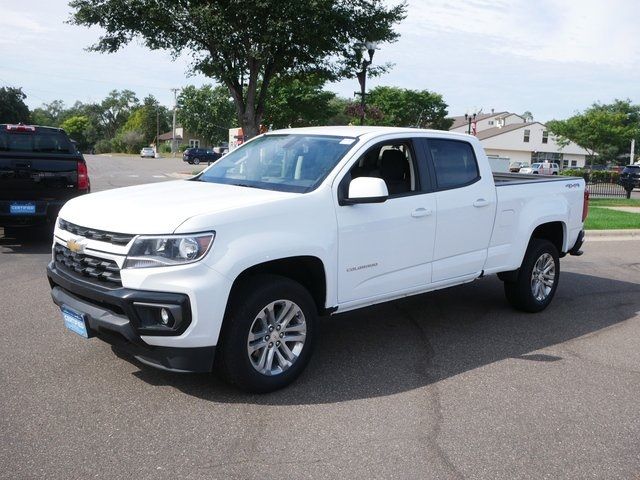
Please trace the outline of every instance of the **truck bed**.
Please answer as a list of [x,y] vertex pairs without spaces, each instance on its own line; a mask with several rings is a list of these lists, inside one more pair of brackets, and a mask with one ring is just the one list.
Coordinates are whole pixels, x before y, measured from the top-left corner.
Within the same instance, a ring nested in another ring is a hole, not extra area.
[[563,181],[576,179],[580,179],[580,177],[575,177],[560,175],[548,175],[530,174],[508,173],[494,173],[493,176],[496,187],[505,186],[526,184],[537,183],[541,183]]

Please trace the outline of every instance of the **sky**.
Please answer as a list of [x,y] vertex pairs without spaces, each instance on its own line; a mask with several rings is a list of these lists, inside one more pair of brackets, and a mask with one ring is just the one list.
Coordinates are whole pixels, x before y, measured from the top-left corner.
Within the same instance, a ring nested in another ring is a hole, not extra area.
[[[598,101],[606,103],[618,98],[640,103],[640,0],[408,0],[407,18],[396,27],[400,37],[396,43],[380,45],[374,56],[374,63],[392,62],[394,66],[388,73],[368,81],[368,87],[383,85],[437,92],[442,95],[452,116],[480,110],[486,113],[491,111],[532,112],[537,121],[566,118]],[[100,29],[74,26],[66,23],[71,12],[66,0],[0,0],[0,85],[23,87],[30,109],[59,98],[70,106],[76,101],[99,102],[113,89],[131,89],[141,98],[151,93],[168,107],[173,104],[171,88],[215,82],[200,75],[190,75],[188,55],[173,62],[168,52],[152,51],[135,42],[114,54],[101,54],[84,50],[100,36]],[[328,89],[350,98],[359,87],[356,78],[327,85]]]

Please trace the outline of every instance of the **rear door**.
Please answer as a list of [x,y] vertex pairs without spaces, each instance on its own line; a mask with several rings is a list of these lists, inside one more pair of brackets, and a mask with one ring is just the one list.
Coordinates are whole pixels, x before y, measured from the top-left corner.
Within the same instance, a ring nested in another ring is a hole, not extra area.
[[437,219],[432,278],[433,283],[480,274],[486,261],[489,244],[493,228],[496,206],[496,193],[491,172],[488,163],[479,166],[473,145],[467,141],[448,138],[428,138],[421,141],[435,184],[438,214]]
[[383,178],[387,184],[390,197],[383,203],[340,205],[336,197],[336,211],[338,226],[338,299],[340,304],[356,305],[372,299],[395,295],[399,292],[422,288],[429,283],[436,224],[436,205],[427,171],[419,170],[419,165],[425,163],[417,156],[422,154],[412,138],[391,138],[370,146],[352,165],[348,173],[341,180],[338,187],[346,197],[351,179],[362,176]]

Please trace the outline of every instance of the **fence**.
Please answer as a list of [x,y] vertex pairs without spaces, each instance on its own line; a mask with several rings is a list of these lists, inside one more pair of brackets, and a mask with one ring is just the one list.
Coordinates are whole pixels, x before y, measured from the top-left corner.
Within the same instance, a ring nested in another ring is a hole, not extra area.
[[590,197],[612,197],[629,198],[627,191],[622,186],[617,184],[604,181],[594,180],[596,181],[589,181],[586,185],[590,193]]

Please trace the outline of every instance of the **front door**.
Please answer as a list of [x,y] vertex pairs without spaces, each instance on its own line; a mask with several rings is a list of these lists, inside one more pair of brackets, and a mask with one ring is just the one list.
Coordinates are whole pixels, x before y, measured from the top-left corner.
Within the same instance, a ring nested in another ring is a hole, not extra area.
[[338,228],[338,300],[340,304],[356,305],[377,298],[391,297],[400,292],[419,289],[430,282],[432,256],[434,245],[436,222],[436,203],[434,193],[428,193],[424,178],[419,171],[413,141],[406,138],[379,143],[371,147],[355,163],[340,183],[340,188],[348,188],[349,180],[361,176],[372,176],[384,179],[389,191],[389,198],[383,203],[348,205],[336,205]]

